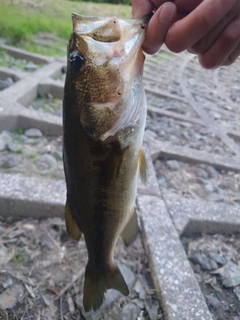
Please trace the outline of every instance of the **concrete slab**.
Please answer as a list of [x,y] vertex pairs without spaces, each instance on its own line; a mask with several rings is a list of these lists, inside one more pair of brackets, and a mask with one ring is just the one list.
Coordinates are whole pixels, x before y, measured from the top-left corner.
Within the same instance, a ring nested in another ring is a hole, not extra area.
[[64,209],[66,194],[65,181],[63,180],[42,179],[34,177],[29,177],[21,175],[13,175],[0,172],[0,215],[5,218],[9,218],[10,217],[15,220],[30,217],[34,219],[40,219],[52,217],[64,217]]
[[62,118],[58,116],[53,115],[49,113],[36,111],[37,110],[31,110],[22,106],[21,104],[17,103],[12,103],[0,101],[0,131],[4,130],[13,131],[20,128],[24,130],[31,128],[38,128],[47,135],[58,136],[62,134]]
[[176,229],[180,235],[192,236],[195,233],[220,233],[231,234],[240,231],[240,206],[236,204],[235,205],[231,205],[224,203],[209,202],[181,197],[171,192],[167,192],[162,194],[168,210]]
[[10,87],[1,92],[0,93],[0,99],[8,100],[12,102],[16,101],[24,105],[26,105],[36,98],[37,92],[37,88],[39,83],[44,80],[51,77],[55,73],[62,69],[63,64],[57,61],[53,61],[52,63],[43,67],[35,72],[31,74],[27,77],[19,81]]
[[149,136],[145,137],[149,144],[150,151],[152,159],[155,160],[158,158],[169,159],[174,159],[185,162],[195,164],[204,164],[212,166],[219,169],[227,170],[240,171],[240,165],[238,157],[223,157],[215,154],[197,150],[196,149],[180,146],[176,146],[168,142],[163,141],[159,141]]
[[29,74],[25,72],[24,71],[12,69],[5,67],[0,67],[0,79],[1,79],[5,80],[7,77],[11,77],[14,81],[15,82],[27,76]]
[[138,195],[138,204],[140,209],[143,226],[144,243],[147,251],[150,262],[150,266],[156,288],[160,295],[160,299],[164,312],[165,320],[203,320],[212,319],[204,298],[194,275],[176,231],[169,216],[164,203],[160,198],[152,196],[142,195]]
[[141,185],[138,194],[137,201],[140,212],[142,224],[144,244],[147,251],[150,262],[151,272],[157,292],[160,294],[160,298],[166,320],[203,320],[212,319],[204,298],[202,294],[182,245],[180,241],[179,236],[173,224],[168,212],[165,204],[161,197],[155,173],[147,143],[145,143],[144,148],[146,155],[148,167],[148,181],[143,193]]
[[24,59],[28,61],[31,61],[38,64],[44,64],[49,63],[55,60],[54,58],[45,56],[43,55],[30,52],[27,51],[22,49],[13,47],[5,44],[4,43],[0,46],[4,49],[12,56],[19,59]]

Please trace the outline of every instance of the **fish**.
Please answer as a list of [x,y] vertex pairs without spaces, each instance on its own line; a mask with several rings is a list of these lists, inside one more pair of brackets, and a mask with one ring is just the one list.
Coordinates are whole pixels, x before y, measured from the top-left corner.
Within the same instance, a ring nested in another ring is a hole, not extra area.
[[63,101],[63,152],[64,168],[67,190],[65,212],[65,220],[68,235],[73,239],[79,240],[83,233],[88,253],[88,261],[86,266],[83,293],[83,305],[86,312],[99,309],[104,300],[104,293],[111,288],[117,290],[124,295],[129,295],[129,289],[114,259],[114,249],[119,237],[127,247],[136,239],[138,232],[138,223],[135,205],[138,177],[145,182],[147,178],[147,164],[142,145],[147,109],[142,77],[144,60],[145,58],[141,48],[145,35],[147,19],[121,19],[117,17],[105,17],[85,16],[72,12],[73,31],[68,46],[68,59]]

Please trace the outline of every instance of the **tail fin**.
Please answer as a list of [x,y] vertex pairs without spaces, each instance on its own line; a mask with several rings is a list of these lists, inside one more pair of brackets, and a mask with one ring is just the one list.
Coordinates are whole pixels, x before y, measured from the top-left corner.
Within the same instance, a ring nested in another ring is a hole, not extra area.
[[124,295],[128,295],[129,291],[126,283],[118,267],[114,265],[111,269],[106,271],[107,272],[102,273],[95,269],[90,269],[87,264],[85,276],[84,291],[83,305],[86,312],[90,311],[91,309],[95,311],[101,306],[104,300],[104,293],[109,289],[116,289]]

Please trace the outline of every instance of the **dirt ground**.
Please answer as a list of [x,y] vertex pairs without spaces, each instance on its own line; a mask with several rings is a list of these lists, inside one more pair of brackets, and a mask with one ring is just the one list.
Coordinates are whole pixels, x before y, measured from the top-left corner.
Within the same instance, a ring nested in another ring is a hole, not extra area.
[[115,250],[116,260],[129,286],[130,295],[126,298],[114,290],[108,290],[105,302],[101,309],[93,313],[85,313],[82,304],[82,295],[85,267],[87,260],[87,252],[83,238],[78,242],[70,240],[67,236],[64,220],[57,218],[40,221],[30,219],[16,222],[1,222],[0,230],[0,320],[17,319],[21,320],[80,319],[132,319],[142,320],[147,319],[163,320],[163,316],[155,290],[151,281],[148,264],[148,260],[143,248],[140,237],[138,237],[134,244],[128,248],[124,247],[123,243],[119,241]]

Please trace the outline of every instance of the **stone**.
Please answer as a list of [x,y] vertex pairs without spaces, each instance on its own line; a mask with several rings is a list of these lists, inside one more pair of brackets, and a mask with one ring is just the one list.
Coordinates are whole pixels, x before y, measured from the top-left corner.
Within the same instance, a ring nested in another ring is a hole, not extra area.
[[27,71],[32,71],[32,72],[37,70],[38,68],[38,66],[32,62],[29,62],[25,67],[24,69]]
[[118,266],[124,278],[126,283],[127,283],[127,284],[130,291],[133,286],[136,280],[135,274],[131,271],[131,269],[124,264],[122,264],[118,265]]
[[9,309],[11,309],[15,307],[20,297],[21,298],[23,294],[23,286],[19,284],[16,284],[11,287],[6,289],[3,293],[0,294],[0,308],[4,310]]
[[0,80],[0,91],[5,89],[9,87],[14,84],[14,80],[13,82],[12,78],[9,77],[5,80]]
[[217,178],[219,175],[218,171],[213,167],[211,166],[207,166],[206,170],[207,170],[208,173],[210,178]]
[[5,169],[12,168],[18,165],[19,164],[21,159],[19,155],[13,154],[7,154],[7,155],[0,157],[0,167],[5,168]]
[[43,136],[42,132],[38,129],[36,128],[31,128],[27,130],[23,133],[28,137],[31,138],[38,138]]
[[209,258],[206,254],[202,253],[199,253],[194,251],[190,254],[189,258],[192,262],[196,264],[200,264],[203,269],[206,270],[210,271],[212,270],[216,270],[218,267],[217,263],[213,260]]
[[211,193],[214,192],[215,188],[211,182],[209,181],[207,181],[209,182],[204,185],[204,189],[207,193]]
[[180,167],[179,162],[176,160],[167,160],[166,163],[167,167],[172,170],[178,170]]
[[240,267],[235,264],[231,262],[228,262],[223,268],[222,278],[222,282],[225,287],[234,287],[240,285]]
[[51,173],[56,167],[56,160],[52,155],[48,154],[43,154],[38,157],[35,163],[35,164],[37,168],[38,172],[44,175]]
[[137,305],[133,303],[129,303],[124,306],[123,309],[120,314],[120,319],[125,320],[130,320],[137,319],[138,315],[140,311]]
[[221,265],[223,265],[227,263],[227,259],[226,259],[222,256],[216,252],[209,252],[209,257],[217,263]]
[[138,293],[140,299],[145,300],[146,296],[146,291],[145,291],[143,286],[140,280],[138,278],[134,286],[134,291],[135,289],[136,293]]
[[32,158],[36,157],[36,151],[34,147],[26,145],[24,145],[22,150],[23,154],[27,157],[32,157]]
[[8,143],[7,146],[8,150],[13,152],[17,152],[16,153],[21,151],[23,147],[24,146],[20,144],[12,141]]
[[6,150],[5,149],[7,146],[7,144],[12,142],[12,138],[11,138],[10,134],[5,131],[3,131],[0,135],[0,151]]
[[5,289],[13,284],[13,282],[11,278],[8,278],[7,280],[1,283],[4,289]]

